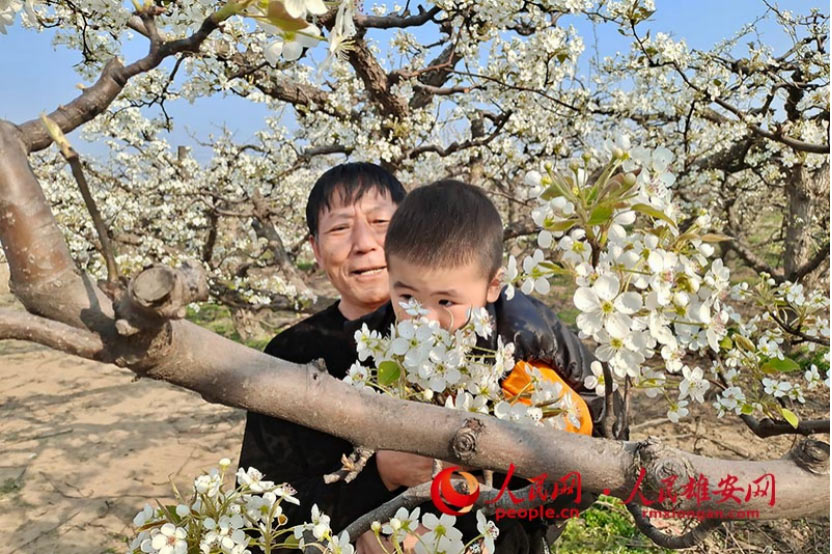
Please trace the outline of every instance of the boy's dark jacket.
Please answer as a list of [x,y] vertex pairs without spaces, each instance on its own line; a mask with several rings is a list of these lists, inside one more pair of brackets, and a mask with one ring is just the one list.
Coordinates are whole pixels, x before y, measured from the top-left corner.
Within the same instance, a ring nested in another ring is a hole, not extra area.
[[[353,447],[346,441],[288,422],[248,412],[239,467],[257,467],[270,481],[291,483],[299,491],[300,507],[284,505],[290,526],[308,519],[312,503],[331,516],[333,530],[339,531],[364,513],[392,498],[404,490],[388,491],[381,482],[373,457],[355,481],[349,484],[324,485],[322,475],[340,468],[341,455],[350,453]],[[598,423],[605,409],[604,399],[583,386],[584,378],[591,375],[590,363],[595,360],[575,334],[566,327],[549,308],[537,300],[518,292],[508,301],[504,290],[497,301],[486,306],[495,323],[495,332],[488,341],[481,340],[480,345],[495,348],[498,335],[515,344],[515,358],[519,360],[539,360],[555,368],[565,381],[585,399],[593,418],[593,435],[600,435]],[[306,363],[321,357],[327,360],[328,369],[335,377],[342,378],[356,357],[353,334],[365,324],[371,329],[386,335],[396,319],[390,302],[359,320],[346,321],[337,310],[337,304],[277,335],[267,347],[265,352],[296,363]],[[504,520],[512,523],[501,526],[501,534],[496,545],[498,553],[532,554],[542,551],[544,528],[538,524],[517,524],[517,520]],[[458,520],[458,527],[468,536],[476,535],[474,518],[472,514]],[[514,478],[509,488],[519,488],[529,482]],[[504,476],[495,474],[494,483],[498,488],[503,482]],[[422,511],[432,510],[432,504],[427,504]]]

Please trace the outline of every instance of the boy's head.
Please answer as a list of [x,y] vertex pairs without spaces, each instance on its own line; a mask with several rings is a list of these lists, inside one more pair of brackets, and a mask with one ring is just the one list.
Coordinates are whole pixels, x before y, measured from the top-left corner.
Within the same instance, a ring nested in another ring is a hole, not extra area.
[[390,222],[385,241],[385,248],[391,299],[398,320],[409,318],[398,302],[416,299],[428,313],[427,317],[439,321],[443,328],[454,330],[466,323],[469,308],[482,307],[498,298],[501,289],[503,237],[501,218],[494,205],[480,188],[454,180],[443,180],[413,190],[404,199]]
[[364,162],[339,164],[325,172],[317,181],[311,190],[306,208],[307,223],[311,237],[310,242],[317,261],[341,296],[340,309],[347,318],[352,319],[371,312],[389,299],[387,275],[383,249],[385,233],[391,217],[406,193],[405,189],[393,175],[378,165]]

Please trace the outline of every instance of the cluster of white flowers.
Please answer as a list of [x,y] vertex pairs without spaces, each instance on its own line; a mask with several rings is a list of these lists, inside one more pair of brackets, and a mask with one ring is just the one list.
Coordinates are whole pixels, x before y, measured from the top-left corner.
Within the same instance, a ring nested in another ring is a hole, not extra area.
[[[395,552],[401,552],[406,539],[409,537],[417,539],[412,548],[416,554],[451,553],[469,552],[468,547],[479,548],[475,551],[494,552],[494,542],[499,534],[499,530],[494,522],[487,519],[482,510],[476,512],[478,535],[464,545],[462,532],[455,528],[456,517],[444,514],[439,517],[431,513],[421,515],[418,507],[411,511],[401,507],[387,523],[373,522],[371,529],[377,537],[383,535],[390,541]],[[422,534],[415,534],[420,525],[424,528]]]
[[[786,399],[799,404],[805,403],[804,392],[822,385],[829,387],[829,352],[828,345],[830,333],[829,312],[829,299],[824,292],[816,291],[807,294],[802,284],[785,281],[779,284],[763,273],[761,280],[752,287],[746,282],[734,285],[731,289],[731,299],[762,308],[761,312],[746,320],[736,311],[731,310],[730,323],[732,331],[716,367],[726,386],[718,395],[714,403],[720,417],[726,413],[745,414],[761,413],[769,417],[782,416],[792,420],[792,412],[783,408],[781,402]],[[827,373],[826,378],[822,378],[817,363],[811,362],[803,372],[799,371],[801,366],[793,357],[799,356],[811,360],[820,360]],[[787,344],[796,339],[800,342],[803,351]]]
[[[206,554],[250,554],[250,547],[257,547],[267,553],[279,547],[302,550],[309,545],[326,554],[354,554],[355,549],[346,530],[336,535],[330,527],[330,517],[320,511],[317,505],[312,505],[310,521],[289,528],[285,526],[287,519],[280,504],[284,502],[300,505],[291,486],[266,480],[256,468],[238,469],[236,476],[237,486],[228,492],[224,487],[230,460],[223,458],[218,467],[195,478],[191,498],[185,499],[175,490],[179,503],[175,505],[159,505],[155,508],[148,504],[132,519],[137,532],[129,547],[128,554],[184,554],[195,552]],[[461,552],[476,541],[493,551],[494,540],[499,532],[494,523],[488,520],[481,511],[477,513],[479,535],[466,545],[462,544],[462,533],[454,527],[455,517],[444,515],[439,518],[429,513],[419,516],[420,508],[411,511],[401,508],[387,523],[373,522],[372,529],[377,536],[382,532],[390,537],[398,551],[408,532],[416,538],[415,531],[420,524],[429,530],[420,536],[414,550],[421,554],[436,554],[446,552]]]
[[[784,357],[781,345],[786,334],[782,326],[772,325],[778,314],[765,313],[746,322],[726,300],[730,296],[752,298],[747,286],[731,287],[729,270],[719,258],[714,259],[714,242],[725,238],[708,232],[712,222],[707,215],[698,211],[683,230],[679,228],[684,215],[670,193],[676,180],[670,169],[673,157],[669,149],[632,148],[626,135],[604,146],[610,160],[596,181],[590,182],[592,154],[570,162],[567,173],[556,172],[549,163],[544,166],[545,173],[534,170],[525,175],[529,196],[537,201],[531,217],[541,229],[537,241],[540,248],[520,263],[510,257],[506,273],[509,286],[519,282],[524,292],[548,293],[549,278],[569,273],[577,283],[573,301],[580,312],[576,320],[582,336],[593,338],[597,360],[608,364],[616,385],[626,379],[652,397],[663,393],[671,407],[667,415],[674,421],[688,413],[688,401],[705,402],[705,393],[721,379],[716,406],[719,412],[752,413],[756,408],[768,415],[774,404],[763,401],[764,394],[773,399],[785,397],[804,402],[800,385],[763,377],[763,372],[790,372],[800,366]],[[828,297],[818,292],[807,298],[801,284],[785,283],[776,288],[770,279],[756,289],[759,305],[791,309],[791,323],[808,337],[829,341]],[[601,364],[593,364],[593,374],[584,385],[603,394],[605,384]],[[709,369],[685,365],[686,356],[707,354],[717,359]],[[738,366],[757,368],[755,388],[745,381],[742,389],[736,377]],[[647,364],[658,352],[661,356],[662,372]],[[668,375],[675,375],[679,394],[674,399]],[[807,380],[817,385],[820,377],[807,373]],[[549,261],[545,249],[557,262]],[[810,352],[817,345],[809,341]]]
[[281,507],[282,502],[300,504],[294,496],[295,492],[289,485],[279,485],[263,479],[263,475],[254,468],[239,469],[236,475],[238,485],[230,491],[225,491],[224,482],[230,462],[227,458],[220,461],[219,468],[196,477],[191,498],[182,498],[176,490],[179,504],[167,506],[160,504],[156,509],[147,504],[132,520],[138,532],[127,550],[132,554],[183,554],[197,551],[202,553],[243,554],[250,553],[249,546],[258,546],[268,551],[285,540],[280,538],[290,533],[291,529],[278,529],[287,522]]
[[[472,309],[467,323],[452,333],[441,328],[437,322],[427,319],[424,310],[413,300],[401,304],[412,318],[392,324],[388,338],[365,326],[355,333],[359,361],[352,365],[344,380],[359,388],[375,390],[401,398],[430,402],[455,409],[494,415],[499,418],[538,425],[544,424],[563,430],[567,423],[580,428],[579,412],[570,397],[559,383],[548,380],[539,369],[529,365],[526,370],[531,381],[526,390],[512,398],[505,398],[500,385],[501,379],[514,368],[513,343],[504,344],[498,336],[496,352],[477,346],[478,337],[488,338],[494,331],[486,308]],[[369,357],[373,360],[372,368],[362,365]]]

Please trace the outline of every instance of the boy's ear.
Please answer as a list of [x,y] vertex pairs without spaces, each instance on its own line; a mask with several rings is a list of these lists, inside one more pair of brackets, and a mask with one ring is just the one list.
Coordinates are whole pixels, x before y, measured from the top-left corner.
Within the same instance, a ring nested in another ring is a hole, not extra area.
[[488,286],[486,299],[488,303],[492,303],[496,301],[499,297],[502,287],[502,280],[505,270],[502,266],[498,270],[495,275],[490,282]]

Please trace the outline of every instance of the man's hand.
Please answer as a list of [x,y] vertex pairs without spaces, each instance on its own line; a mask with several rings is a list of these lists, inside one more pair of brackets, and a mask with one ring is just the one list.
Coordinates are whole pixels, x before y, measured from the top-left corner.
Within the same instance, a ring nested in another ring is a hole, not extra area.
[[433,467],[433,458],[403,452],[384,450],[380,450],[375,453],[378,471],[385,486],[392,491],[402,486],[411,487],[430,481],[432,477]]

